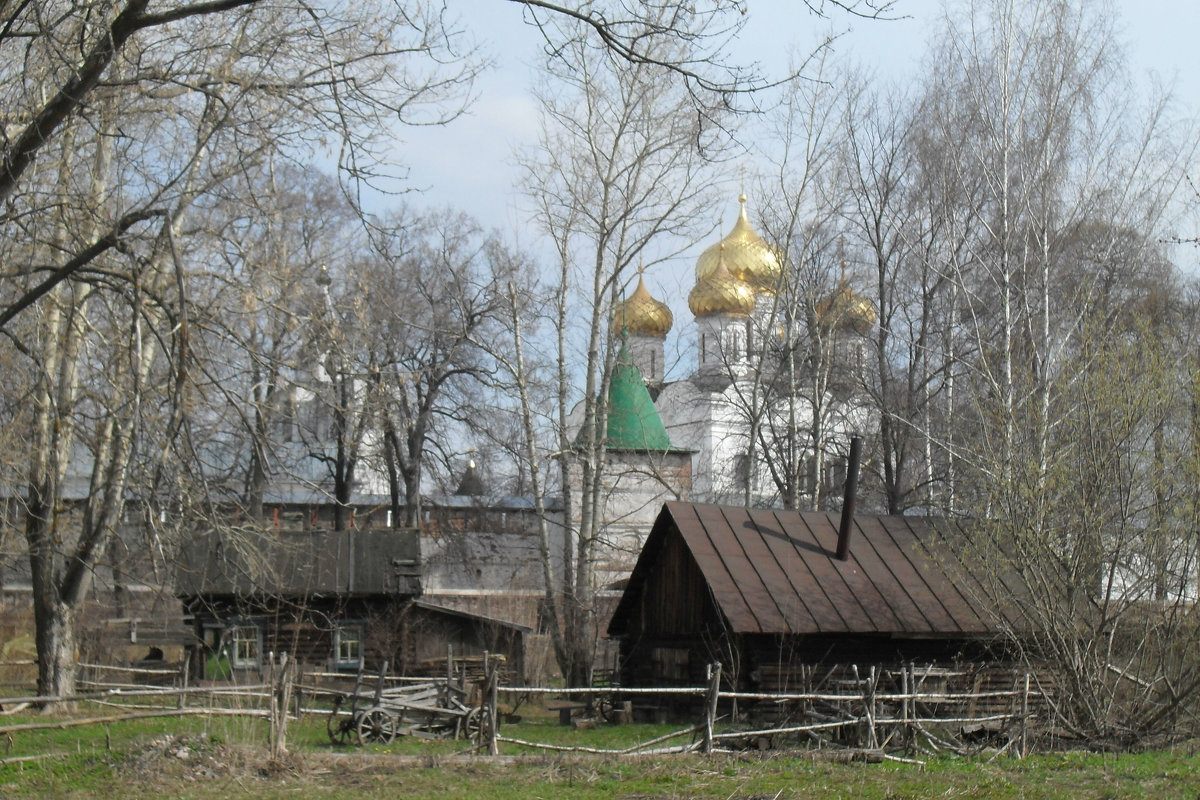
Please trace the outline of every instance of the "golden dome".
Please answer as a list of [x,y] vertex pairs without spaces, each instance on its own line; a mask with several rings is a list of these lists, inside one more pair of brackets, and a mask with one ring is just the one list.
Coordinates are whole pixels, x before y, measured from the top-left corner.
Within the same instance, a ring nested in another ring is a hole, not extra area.
[[746,197],[743,193],[739,196],[740,210],[738,218],[729,234],[719,242],[707,248],[697,260],[695,272],[698,284],[716,271],[722,248],[726,265],[733,276],[748,283],[757,291],[774,293],[779,282],[782,270],[777,254],[749,224],[746,209]]
[[619,333],[624,330],[633,335],[664,336],[670,331],[673,323],[673,316],[669,308],[663,303],[653,298],[645,287],[641,271],[639,268],[638,284],[633,294],[616,305],[612,325],[613,331]]
[[754,309],[756,301],[756,293],[752,285],[731,273],[723,256],[723,248],[718,248],[716,266],[714,270],[699,280],[688,296],[688,304],[696,318],[720,314],[748,316]]
[[859,334],[867,334],[877,321],[877,310],[871,301],[857,294],[851,289],[847,280],[843,277],[834,292],[817,303],[816,308],[817,317],[821,325],[831,328],[836,327],[852,330]]

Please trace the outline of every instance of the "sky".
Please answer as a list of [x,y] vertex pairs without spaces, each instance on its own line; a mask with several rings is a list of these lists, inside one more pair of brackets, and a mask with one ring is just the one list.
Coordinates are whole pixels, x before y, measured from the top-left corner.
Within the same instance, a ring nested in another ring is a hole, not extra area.
[[[408,129],[397,132],[403,159],[411,165],[410,184],[424,193],[423,202],[434,206],[453,205],[506,233],[519,232],[529,225],[515,184],[519,178],[513,155],[514,149],[536,141],[536,106],[529,92],[539,51],[538,32],[523,23],[521,6],[501,0],[448,0],[448,5],[492,55],[496,63],[482,75],[476,87],[477,97],[467,114],[443,128]],[[917,79],[928,33],[937,29],[942,7],[940,0],[898,0],[895,9],[900,19],[881,21],[853,19],[843,14],[823,22],[806,11],[800,0],[748,0],[749,16],[740,47],[761,58],[766,68],[784,69],[788,51],[808,52],[818,35],[831,30],[843,33],[835,45],[833,59],[854,61],[903,81]],[[1200,0],[1121,0],[1115,3],[1117,30],[1125,42],[1134,77],[1154,73],[1163,81],[1175,81],[1180,111],[1200,118]],[[731,222],[736,207],[724,215]]]

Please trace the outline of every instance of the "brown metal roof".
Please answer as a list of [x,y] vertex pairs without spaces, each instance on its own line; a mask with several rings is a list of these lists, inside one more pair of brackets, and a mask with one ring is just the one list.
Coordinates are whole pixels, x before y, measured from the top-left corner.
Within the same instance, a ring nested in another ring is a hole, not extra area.
[[969,522],[938,518],[860,515],[855,518],[847,561],[836,559],[839,517],[827,513],[765,510],[675,502],[663,506],[610,627],[610,634],[620,634],[623,613],[630,611],[647,580],[652,579],[664,538],[676,530],[697,564],[732,632],[776,634],[870,633],[923,636],[988,635],[999,631],[998,617],[1017,622],[1010,596],[997,603],[984,588],[995,586],[995,581],[981,579],[983,567],[960,546],[974,533]]

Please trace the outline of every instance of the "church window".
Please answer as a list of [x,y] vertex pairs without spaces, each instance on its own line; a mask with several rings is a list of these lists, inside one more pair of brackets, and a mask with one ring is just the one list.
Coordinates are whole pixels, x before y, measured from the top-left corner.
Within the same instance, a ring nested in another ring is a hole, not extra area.
[[289,400],[283,404],[279,410],[278,425],[280,440],[284,442],[293,442],[299,439],[296,428],[297,424],[296,413],[296,408],[294,402]]
[[736,458],[734,464],[734,477],[737,489],[742,490],[749,488],[750,480],[750,458],[748,453],[741,453]]

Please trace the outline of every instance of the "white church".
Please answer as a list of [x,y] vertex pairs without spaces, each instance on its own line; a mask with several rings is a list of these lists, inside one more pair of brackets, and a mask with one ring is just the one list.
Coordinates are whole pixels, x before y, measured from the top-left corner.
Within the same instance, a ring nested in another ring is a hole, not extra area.
[[787,290],[783,258],[751,227],[743,194],[736,221],[727,236],[705,249],[696,262],[695,283],[688,296],[697,363],[693,374],[681,380],[664,382],[665,340],[674,323],[668,306],[650,295],[640,274],[636,290],[615,308],[613,333],[626,336],[628,356],[641,375],[674,450],[691,452],[691,475],[686,500],[742,505],[816,508],[841,485],[846,447],[852,433],[867,433],[871,420],[860,393],[866,339],[877,320],[872,303],[853,292],[844,277],[833,293],[807,302]]
[[[665,381],[665,343],[675,321],[667,304],[651,296],[640,273],[636,289],[613,309],[612,330],[618,352],[608,392],[606,459],[600,512],[604,520],[596,574],[599,592],[619,593],[665,500],[678,500],[769,508],[819,509],[840,507],[849,440],[853,434],[869,434],[871,419],[862,392],[865,341],[876,323],[875,306],[852,291],[844,278],[832,293],[804,300],[787,291],[783,259],[751,226],[743,194],[737,219],[727,236],[705,249],[696,262],[694,285],[688,297],[697,363],[692,374],[680,380]],[[787,303],[794,304],[788,323]]]

